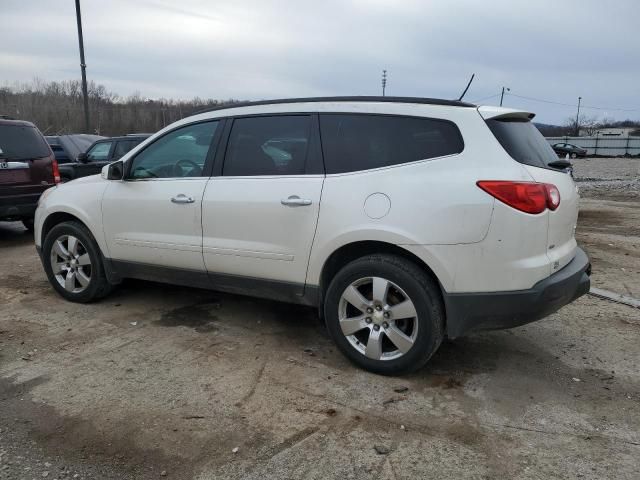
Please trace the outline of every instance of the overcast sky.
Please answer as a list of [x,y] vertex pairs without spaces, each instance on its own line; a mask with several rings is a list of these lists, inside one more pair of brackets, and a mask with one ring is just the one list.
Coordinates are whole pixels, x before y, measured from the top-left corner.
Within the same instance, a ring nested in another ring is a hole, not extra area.
[[[451,98],[459,96],[472,72],[477,76],[464,100],[497,105],[501,86],[508,86],[514,95],[505,96],[505,106],[524,108],[537,113],[537,122],[562,123],[575,113],[575,107],[527,100],[516,95],[573,105],[581,95],[584,105],[604,108],[583,110],[591,116],[640,119],[640,0],[561,0],[440,0],[300,0],[296,1],[256,0],[81,0],[88,78],[125,97],[137,91],[146,98],[188,98],[192,97],[250,99],[334,95],[379,95],[381,69],[389,70],[387,95]],[[75,79],[80,77],[74,0],[0,0],[0,84],[10,85],[37,77],[47,80]]]

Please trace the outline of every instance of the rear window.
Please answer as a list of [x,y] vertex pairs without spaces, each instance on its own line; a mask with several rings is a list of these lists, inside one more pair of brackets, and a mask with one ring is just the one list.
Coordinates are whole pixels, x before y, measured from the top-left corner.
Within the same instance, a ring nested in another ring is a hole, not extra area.
[[426,118],[363,114],[325,114],[320,116],[321,133],[325,163],[327,173],[341,173],[378,168],[460,153],[464,147],[463,139],[456,125],[450,121]]
[[41,134],[36,128],[32,127],[17,125],[0,125],[0,158],[5,158],[8,160],[25,160],[50,156],[50,151],[48,145]]
[[553,149],[535,126],[529,120],[511,119],[489,119],[486,122],[492,132],[501,145],[512,158],[520,163],[532,166],[544,168],[552,168],[547,164],[559,160]]

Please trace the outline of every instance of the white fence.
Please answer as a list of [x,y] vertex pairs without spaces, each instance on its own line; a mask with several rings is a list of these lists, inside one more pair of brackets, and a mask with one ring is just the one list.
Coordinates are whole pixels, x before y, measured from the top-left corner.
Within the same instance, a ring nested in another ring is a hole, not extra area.
[[563,137],[546,137],[547,141],[552,145],[559,143],[568,143],[586,149],[589,155],[610,156],[640,155],[640,137],[618,137],[614,138],[599,136],[586,136],[576,137],[567,136]]

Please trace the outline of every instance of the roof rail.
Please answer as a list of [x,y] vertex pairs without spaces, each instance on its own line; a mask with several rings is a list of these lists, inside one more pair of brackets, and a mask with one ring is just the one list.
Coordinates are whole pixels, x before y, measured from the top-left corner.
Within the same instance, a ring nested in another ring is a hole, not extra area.
[[376,102],[399,103],[407,103],[437,105],[460,107],[476,107],[476,105],[469,103],[456,100],[450,100],[419,97],[374,96],[336,96],[334,97],[319,97],[297,98],[280,99],[240,102],[230,103],[222,106],[207,108],[197,111],[193,114],[197,114],[233,108],[277,104],[302,103],[323,102]]

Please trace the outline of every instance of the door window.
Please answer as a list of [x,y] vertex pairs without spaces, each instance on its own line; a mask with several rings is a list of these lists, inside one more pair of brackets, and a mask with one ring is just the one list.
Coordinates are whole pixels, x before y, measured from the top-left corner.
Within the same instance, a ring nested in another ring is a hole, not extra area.
[[195,177],[202,176],[210,146],[219,123],[218,121],[211,121],[181,127],[165,135],[148,146],[133,158],[129,175],[130,179],[168,178]]
[[112,142],[103,142],[95,145],[87,152],[87,161],[92,162],[107,161],[109,157],[109,153],[111,148]]
[[310,139],[311,123],[311,117],[302,115],[290,116],[255,117],[235,119],[231,131],[223,171],[223,176],[293,175],[300,175],[305,173],[305,167]]
[[122,140],[117,142],[115,147],[113,156],[113,160],[116,160],[120,158],[125,154],[130,151],[134,147],[141,142],[138,140]]
[[340,173],[365,170],[460,153],[464,146],[460,132],[453,122],[435,119],[384,115],[358,114],[325,114],[320,116],[322,142],[327,173]]

